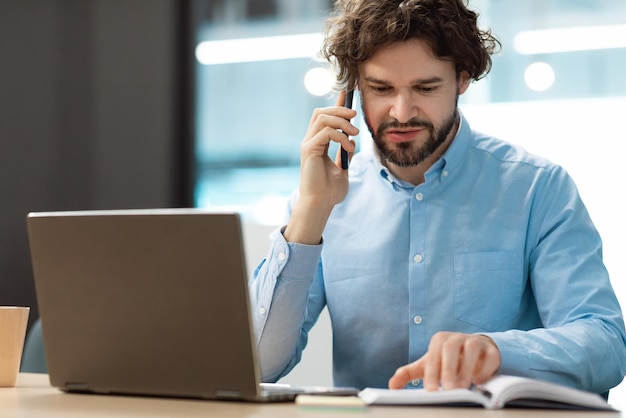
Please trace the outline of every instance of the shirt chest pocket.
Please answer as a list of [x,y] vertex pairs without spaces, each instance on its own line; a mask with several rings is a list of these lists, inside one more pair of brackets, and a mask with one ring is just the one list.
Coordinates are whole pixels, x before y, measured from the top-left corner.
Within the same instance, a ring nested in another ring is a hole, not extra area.
[[508,329],[513,326],[520,310],[523,290],[523,264],[521,252],[512,251],[493,251],[456,254],[454,260],[454,293],[455,315],[456,319],[478,327],[487,331],[498,331]]

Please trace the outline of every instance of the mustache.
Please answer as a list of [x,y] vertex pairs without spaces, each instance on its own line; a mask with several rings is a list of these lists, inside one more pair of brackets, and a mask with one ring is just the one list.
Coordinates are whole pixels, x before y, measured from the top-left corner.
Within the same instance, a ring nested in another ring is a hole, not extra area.
[[378,128],[378,134],[380,135],[387,130],[392,129],[419,128],[433,129],[433,124],[428,121],[416,119],[415,117],[407,122],[401,123],[396,120],[392,120],[381,123]]

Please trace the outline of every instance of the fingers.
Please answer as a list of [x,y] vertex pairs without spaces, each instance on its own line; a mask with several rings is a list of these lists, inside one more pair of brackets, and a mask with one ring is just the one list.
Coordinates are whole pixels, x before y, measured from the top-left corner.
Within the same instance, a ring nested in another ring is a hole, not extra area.
[[[348,161],[351,161],[353,156],[355,152],[354,152],[356,148],[356,142],[353,140],[349,139],[349,141],[352,146],[352,151],[346,149],[348,152]],[[346,148],[342,146],[343,147],[338,147],[336,154],[335,161],[335,165],[336,163],[337,167],[341,167],[342,166],[341,161],[341,148]]]
[[441,332],[434,335],[429,345],[428,352],[421,358],[415,362],[398,369],[389,381],[389,388],[400,388],[406,386],[412,379],[423,379],[423,385],[426,390],[431,390],[461,388],[467,388],[473,383],[483,383],[495,374],[500,366],[500,353],[495,343],[489,338],[483,335],[472,335],[457,333]]
[[[328,147],[331,141],[337,143],[350,154],[355,152],[355,142],[351,140],[349,136],[353,136],[358,134],[359,130],[347,120],[343,117],[346,115],[343,111],[355,112],[349,109],[334,107],[332,108],[316,109],[305,138],[301,144],[301,160],[304,161],[311,157],[315,158],[320,157],[327,158]],[[340,161],[337,167],[341,167]],[[336,164],[339,160],[335,159]]]
[[[441,352],[441,366],[436,368],[437,373],[433,372],[424,377],[424,385],[427,390],[434,390],[438,389],[440,382],[442,388],[447,389],[455,388],[460,382],[460,371],[462,368],[462,364],[468,364],[469,358],[463,358],[464,353],[462,346],[462,341],[460,336],[453,335],[449,337],[441,343],[441,347],[436,347],[436,350]],[[467,387],[470,387],[468,382]]]
[[343,91],[338,94],[335,102],[335,106],[315,109],[311,118],[308,129],[302,144],[303,157],[308,154],[315,156],[326,156],[324,152],[330,142],[335,142],[340,144],[342,148],[352,154],[355,150],[355,143],[348,138],[357,135],[360,131],[349,121],[356,116],[356,111],[343,106],[347,93]]
[[480,384],[485,382],[495,374],[500,367],[501,361],[501,356],[496,344],[489,337],[482,335],[479,336],[484,340],[487,347],[485,355],[480,359],[483,361],[478,363],[473,375],[473,383]]
[[[336,142],[341,145],[338,150],[342,147],[348,151],[349,155],[353,154],[356,148],[355,142],[349,139],[349,137],[341,132],[331,128],[326,127],[313,136],[304,140],[301,145],[301,163],[305,162],[310,156],[316,159],[319,157],[323,157],[327,158],[330,141]],[[338,165],[340,168],[340,157],[337,157],[334,162],[339,161]]]
[[442,378],[442,385],[445,389],[457,387],[466,388],[470,386],[473,381],[475,381],[475,372],[480,370],[480,361],[482,349],[475,339],[469,339],[464,342],[462,349],[463,353],[463,361],[458,364],[458,372],[456,377],[449,374]]
[[342,131],[349,135],[353,136],[357,135],[359,131],[348,119],[354,116],[355,111],[349,109],[337,107],[328,107],[330,108],[315,109],[313,113],[307,133],[307,137],[312,137],[324,130]]
[[321,131],[326,128],[343,131],[345,134],[353,136],[358,134],[359,130],[349,121],[356,116],[356,111],[343,106],[346,99],[346,92],[343,91],[337,95],[335,102],[335,106],[315,109],[309,122],[309,126],[306,137],[311,138]]

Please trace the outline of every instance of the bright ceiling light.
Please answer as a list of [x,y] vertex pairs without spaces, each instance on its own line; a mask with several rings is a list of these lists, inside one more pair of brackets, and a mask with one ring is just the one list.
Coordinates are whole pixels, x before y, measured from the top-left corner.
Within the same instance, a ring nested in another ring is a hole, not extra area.
[[555,74],[553,68],[548,64],[544,62],[535,62],[527,67],[524,77],[528,87],[535,91],[541,92],[549,89],[554,84],[555,78]]
[[519,53],[524,55],[554,53],[591,50],[619,48],[626,48],[626,25],[608,25],[604,26],[575,27],[567,28],[524,31],[517,34],[513,41],[514,49]]
[[305,87],[309,93],[315,96],[323,96],[331,92],[334,79],[333,74],[328,69],[320,67],[310,69],[305,75],[304,80]]
[[202,64],[208,65],[277,60],[300,58],[316,58],[323,39],[321,33],[304,34],[237,39],[205,41],[198,44],[195,51],[197,60]]

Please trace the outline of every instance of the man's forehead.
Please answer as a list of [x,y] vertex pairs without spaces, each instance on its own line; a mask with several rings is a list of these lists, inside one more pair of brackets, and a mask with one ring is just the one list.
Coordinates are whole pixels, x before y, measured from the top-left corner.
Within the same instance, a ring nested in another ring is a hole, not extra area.
[[389,84],[401,83],[430,82],[441,81],[451,77],[455,78],[456,70],[453,62],[436,57],[427,43],[416,39],[392,44],[381,48],[374,53],[370,59],[359,66],[359,76],[364,81],[370,81],[383,82]]

